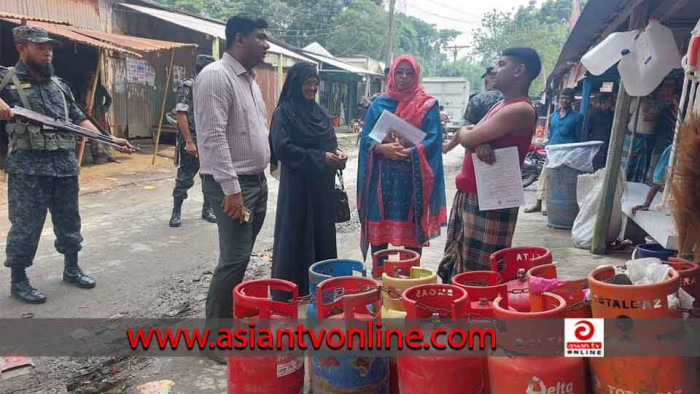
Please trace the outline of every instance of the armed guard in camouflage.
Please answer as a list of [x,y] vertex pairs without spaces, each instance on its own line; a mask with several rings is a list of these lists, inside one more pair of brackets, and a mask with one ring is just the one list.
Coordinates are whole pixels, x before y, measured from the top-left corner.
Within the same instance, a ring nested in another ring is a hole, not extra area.
[[[182,82],[177,92],[177,102],[175,111],[179,129],[177,154],[179,155],[179,165],[176,180],[176,185],[173,191],[174,206],[169,224],[170,227],[181,227],[181,209],[184,201],[188,196],[187,192],[194,184],[194,178],[199,170],[199,160],[196,145],[196,130],[194,118],[193,97],[194,79],[188,79]],[[216,218],[205,196],[202,211],[202,219],[212,223],[216,223]],[[206,55],[198,55],[196,59],[196,70],[197,74],[209,64],[215,61],[214,57]]]
[[[13,29],[13,36],[20,59],[14,68],[0,68],[0,121],[7,121],[5,127],[9,142],[5,169],[8,174],[8,197],[10,228],[7,239],[5,267],[11,267],[11,294],[21,300],[30,303],[44,303],[47,297],[40,291],[30,285],[26,271],[33,263],[48,209],[51,213],[54,230],[56,236],[55,247],[66,259],[62,278],[67,283],[83,288],[95,288],[95,281],[81,270],[78,264],[78,256],[82,241],[78,201],[79,184],[78,179],[79,170],[75,150],[77,139],[74,133],[53,129],[48,126],[18,121],[13,118],[12,107],[16,106],[26,108],[54,118],[65,120],[95,132],[99,132],[76,105],[68,84],[53,74],[53,45],[60,45],[59,41],[51,39],[46,31],[37,27],[21,26]],[[129,153],[133,147],[124,139],[115,139]]]

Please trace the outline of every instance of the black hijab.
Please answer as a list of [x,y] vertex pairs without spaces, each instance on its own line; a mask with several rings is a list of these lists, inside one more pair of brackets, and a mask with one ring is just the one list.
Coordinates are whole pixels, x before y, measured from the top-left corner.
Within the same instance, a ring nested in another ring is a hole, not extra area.
[[290,68],[280,96],[278,105],[273,122],[284,122],[295,144],[303,148],[333,151],[337,148],[337,139],[329,116],[323,108],[315,101],[310,101],[305,98],[302,91],[303,84],[310,78],[314,77],[320,80],[315,64],[300,62]]

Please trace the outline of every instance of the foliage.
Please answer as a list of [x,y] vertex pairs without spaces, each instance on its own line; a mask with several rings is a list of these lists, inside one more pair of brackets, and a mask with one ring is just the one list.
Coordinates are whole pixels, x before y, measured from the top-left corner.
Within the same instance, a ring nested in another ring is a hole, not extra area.
[[526,6],[522,6],[513,14],[501,12],[494,10],[483,17],[481,26],[474,35],[475,51],[480,55],[485,63],[494,64],[500,56],[500,52],[504,49],[510,47],[522,46],[531,47],[539,53],[543,66],[543,71],[539,78],[532,85],[530,95],[537,96],[545,88],[544,83],[547,74],[551,71],[568,36],[568,20],[571,14],[573,0],[547,0],[538,8],[533,0]]

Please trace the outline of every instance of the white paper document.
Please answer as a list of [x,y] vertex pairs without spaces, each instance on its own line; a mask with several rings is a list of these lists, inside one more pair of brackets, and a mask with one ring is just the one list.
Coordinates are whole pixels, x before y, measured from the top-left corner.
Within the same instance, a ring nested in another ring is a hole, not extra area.
[[394,114],[386,110],[384,110],[374,127],[369,136],[374,140],[380,143],[386,142],[387,137],[392,131],[400,136],[404,140],[413,145],[416,145],[422,142],[426,138],[426,133],[417,128]]
[[479,160],[475,152],[472,155],[474,165],[479,203],[479,209],[483,211],[517,207],[521,206],[525,204],[525,197],[522,182],[518,151],[516,147],[511,147],[494,150],[496,160],[494,164],[490,165]]

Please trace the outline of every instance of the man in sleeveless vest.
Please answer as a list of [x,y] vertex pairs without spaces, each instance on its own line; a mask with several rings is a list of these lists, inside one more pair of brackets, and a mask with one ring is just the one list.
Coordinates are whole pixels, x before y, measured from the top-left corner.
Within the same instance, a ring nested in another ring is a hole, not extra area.
[[[182,82],[177,92],[177,103],[175,109],[175,116],[177,120],[179,129],[178,138],[178,145],[179,165],[176,180],[176,185],[173,191],[174,206],[169,224],[170,227],[181,227],[181,209],[184,201],[187,197],[187,192],[194,184],[194,178],[200,167],[196,144],[196,135],[193,100],[194,79],[187,79]],[[197,75],[205,67],[215,61],[214,57],[206,55],[198,55],[196,59],[196,71]],[[216,223],[216,217],[205,196],[202,211],[202,219],[212,223]]]
[[462,171],[456,178],[457,191],[450,216],[444,257],[439,266],[438,273],[445,283],[449,283],[452,276],[466,271],[490,270],[489,258],[492,253],[511,246],[519,209],[517,207],[489,210],[480,210],[474,166],[475,159],[492,165],[495,161],[494,149],[517,147],[521,167],[535,131],[537,116],[528,97],[528,93],[531,83],[541,73],[541,63],[537,52],[530,48],[511,48],[504,50],[495,70],[495,86],[503,95],[503,100],[497,103],[476,126],[462,129],[455,138],[467,149]]
[[[67,83],[54,75],[52,62],[54,45],[60,45],[60,41],[52,40],[44,29],[28,26],[21,26],[13,29],[13,36],[20,59],[14,68],[0,68],[0,121],[7,121],[5,128],[9,141],[5,169],[8,174],[8,203],[11,226],[7,238],[5,266],[11,268],[11,294],[22,301],[29,303],[44,303],[47,297],[40,291],[30,285],[25,269],[32,265],[46,217],[47,209],[50,210],[56,239],[55,246],[58,252],[64,255],[65,263],[62,280],[72,285],[85,289],[95,287],[95,281],[78,266],[78,253],[81,249],[82,238],[78,202],[79,183],[78,178],[79,169],[75,150],[77,138],[75,134],[32,123],[19,122],[13,118],[12,107],[18,106],[81,126],[95,132],[99,132],[78,108]],[[116,139],[123,147],[122,151],[131,152],[133,147],[124,139]]]

